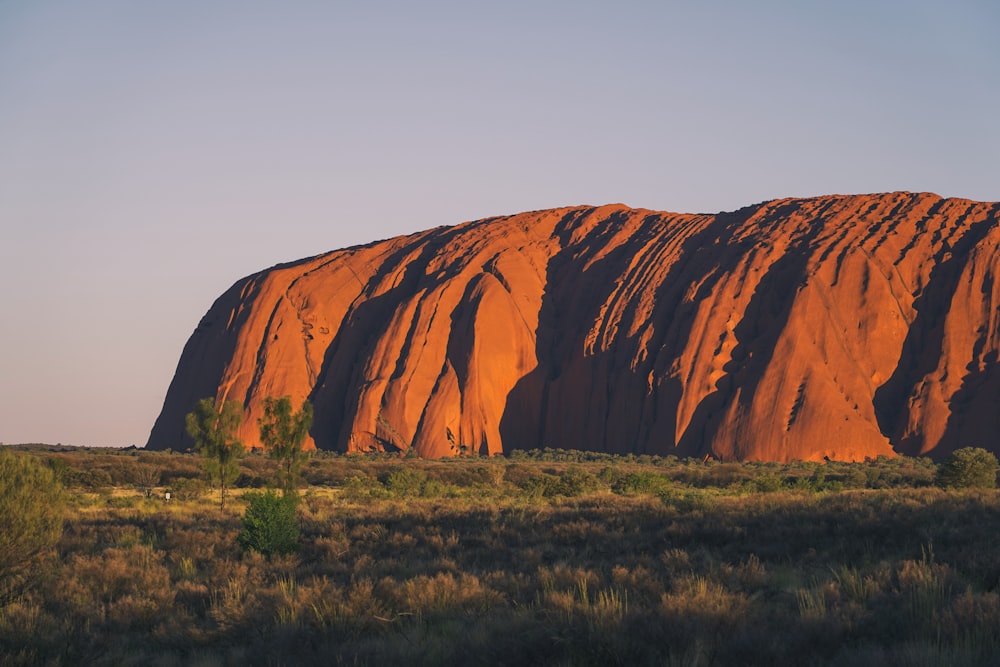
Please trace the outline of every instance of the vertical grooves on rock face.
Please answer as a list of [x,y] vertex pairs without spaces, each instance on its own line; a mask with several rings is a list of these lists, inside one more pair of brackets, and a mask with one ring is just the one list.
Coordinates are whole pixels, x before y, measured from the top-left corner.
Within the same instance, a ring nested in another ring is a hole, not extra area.
[[311,397],[318,417],[312,433],[318,447],[342,450],[415,446],[423,456],[454,454],[460,446],[484,452],[544,446],[642,453],[711,454],[721,459],[860,458],[882,454],[947,451],[961,441],[979,442],[1000,425],[994,403],[1000,392],[1000,304],[998,207],[923,194],[895,193],[774,201],[715,216],[638,211],[619,206],[570,208],[489,219],[379,242],[275,268],[239,282],[216,302],[189,340],[149,443],[152,448],[183,445],[183,416],[199,397],[237,392],[253,423],[264,394]]
[[[922,238],[929,222],[935,218],[946,204],[947,200],[939,199],[933,202],[920,218],[915,222],[914,227],[915,233],[910,233],[910,240],[906,246],[901,249],[899,256],[895,262],[897,265],[904,260],[909,251],[913,249]],[[899,226],[900,222],[897,222],[892,228],[894,229]]]
[[[877,219],[873,221],[859,219],[849,201],[833,201],[828,204],[825,210],[818,214],[826,218],[826,226],[831,228],[830,239],[816,261],[817,266],[823,265],[835,251],[837,254],[831,287],[836,286],[845,260],[849,254],[860,249],[863,253],[869,240],[875,237],[879,230],[885,227],[883,219]],[[897,213],[904,208],[908,200],[904,199],[895,205],[892,211]],[[862,226],[866,227],[864,238],[859,242],[856,238]],[[883,242],[893,232],[886,230],[883,237]]]
[[[1000,428],[1000,415],[996,409],[997,400],[1000,395],[1000,382],[998,313],[1000,309],[1000,295],[997,290],[996,274],[999,268],[998,205],[985,214],[994,223],[988,235],[974,250],[963,275],[960,288],[953,300],[947,328],[950,339],[949,348],[967,349],[967,356],[963,356],[958,364],[952,362],[953,376],[941,379],[951,391],[948,399],[949,415],[937,448],[947,452],[959,446],[978,446],[992,448]],[[982,324],[971,331],[967,322],[979,320]]]
[[253,373],[251,381],[248,384],[242,400],[245,409],[249,407],[252,394],[260,383],[264,373],[267,356],[268,341],[268,337],[272,335],[277,335],[276,332],[272,334],[272,328],[274,327],[276,317],[284,301],[284,297],[278,297],[273,309],[261,336],[257,351],[256,359],[256,363],[253,368]]
[[[663,340],[673,320],[647,317],[659,304],[676,302],[681,292],[672,297],[662,293],[662,287],[673,284],[680,287],[687,281],[685,268],[691,256],[683,247],[704,230],[706,218],[660,217],[642,253],[623,281],[627,288],[617,316],[623,324],[624,335],[618,337],[617,346],[611,339],[602,344],[613,352],[608,364],[613,368],[630,369],[631,373],[622,377],[609,390],[607,402],[613,411],[606,420],[616,426],[606,434],[605,441],[615,442],[615,433],[622,433],[620,440],[626,443],[644,443],[661,418],[672,421],[660,414],[660,406],[656,397],[659,385],[654,367],[664,350]],[[639,444],[645,454],[666,451],[673,442],[661,442],[657,445]],[[635,395],[638,391],[647,393],[643,400],[627,400],[615,395]]]
[[[713,451],[723,459],[761,458],[752,443],[728,437],[721,443],[718,437],[722,424],[717,412],[724,411],[732,416],[734,432],[741,434],[754,427],[752,417],[754,402],[766,372],[774,357],[779,339],[790,317],[794,292],[805,274],[811,242],[820,231],[820,227],[803,228],[803,223],[808,224],[808,219],[798,206],[783,205],[779,208],[767,210],[761,222],[769,227],[773,235],[777,230],[772,226],[786,220],[796,228],[786,234],[790,240],[791,249],[769,258],[741,318],[734,329],[737,344],[732,353],[733,361],[724,368],[726,375],[716,383],[717,392],[695,410],[688,433],[695,438],[715,443]],[[778,458],[785,458],[786,454],[780,451]]]
[[584,354],[591,355],[598,351],[606,351],[615,339],[622,321],[625,308],[637,289],[648,282],[649,274],[654,268],[652,262],[657,253],[657,248],[649,243],[649,238],[644,235],[622,250],[627,255],[631,254],[633,258],[624,275],[615,280],[613,289],[608,297],[599,308],[594,325],[584,343]]
[[[895,442],[898,450],[906,454],[919,454],[927,452],[938,444],[925,442],[922,432],[910,428],[915,421],[906,408],[920,399],[922,391],[940,365],[944,349],[944,322],[964,271],[974,249],[997,224],[996,209],[970,225],[966,222],[978,206],[967,202],[957,216],[955,228],[964,227],[965,231],[949,244],[941,245],[942,235],[938,234],[931,240],[938,243],[932,269],[926,284],[913,303],[916,314],[903,345],[897,368],[889,380],[878,389],[875,396],[876,414],[881,431]],[[932,215],[927,215],[919,223],[920,231],[925,232]]]

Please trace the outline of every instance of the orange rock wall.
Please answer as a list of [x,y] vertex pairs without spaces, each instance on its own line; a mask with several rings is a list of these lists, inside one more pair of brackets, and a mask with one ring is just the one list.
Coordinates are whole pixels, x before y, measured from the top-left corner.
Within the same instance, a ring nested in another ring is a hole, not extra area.
[[968,444],[998,450],[1000,379],[1000,287],[995,274],[1000,268],[1000,206],[921,194],[891,194],[774,201],[719,215],[671,214],[616,206],[568,208],[476,221],[338,251],[273,268],[240,281],[218,299],[188,341],[148,447],[187,448],[183,417],[203,395],[238,400],[247,408],[241,438],[255,446],[261,398],[290,394],[297,403],[308,396],[317,410],[311,445],[342,451],[413,449],[424,458],[474,451],[485,454],[542,446],[627,453],[710,455],[726,460],[857,459],[898,453],[941,455]]

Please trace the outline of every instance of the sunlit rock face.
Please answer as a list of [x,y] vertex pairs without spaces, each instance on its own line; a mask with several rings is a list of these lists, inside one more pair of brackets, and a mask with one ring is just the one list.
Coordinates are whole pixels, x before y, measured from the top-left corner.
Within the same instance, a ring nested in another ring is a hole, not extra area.
[[310,445],[338,451],[407,450],[429,457],[547,447],[613,452],[710,456],[724,460],[856,460],[895,453],[943,455],[960,446],[1000,446],[1000,310],[1000,205],[942,198],[932,194],[891,194],[777,200],[718,215],[674,214],[616,206],[564,208],[470,222],[333,252],[269,269],[239,281],[216,301],[187,342],[148,447],[185,449],[184,415],[204,396],[239,400],[245,407],[242,440],[255,446],[262,398],[290,394],[296,402],[309,397],[317,410]]

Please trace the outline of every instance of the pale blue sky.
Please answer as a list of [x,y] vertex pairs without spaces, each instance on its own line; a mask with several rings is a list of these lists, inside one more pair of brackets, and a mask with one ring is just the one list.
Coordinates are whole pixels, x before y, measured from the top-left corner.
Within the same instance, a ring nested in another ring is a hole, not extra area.
[[279,262],[439,225],[560,205],[613,203],[683,212],[717,212],[776,197],[907,190],[1000,201],[1000,3],[990,0],[584,2],[272,2],[189,0],[0,0],[0,441],[113,445],[144,444],[188,336],[216,297],[238,278]]

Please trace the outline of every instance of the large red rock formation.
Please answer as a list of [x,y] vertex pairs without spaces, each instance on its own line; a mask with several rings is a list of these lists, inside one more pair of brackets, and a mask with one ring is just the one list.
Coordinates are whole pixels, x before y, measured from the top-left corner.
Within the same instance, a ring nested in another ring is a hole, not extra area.
[[962,445],[986,446],[996,451],[1000,422],[1000,311],[1000,206],[921,193],[777,200],[718,215],[671,214],[616,206],[565,208],[476,221],[346,249],[270,269],[239,281],[216,301],[190,338],[149,441],[149,448],[187,448],[183,416],[204,396],[239,400],[246,408],[242,439],[256,445],[261,398],[291,394],[296,403],[309,396],[316,408],[313,442],[320,448],[347,451],[414,448],[423,457],[544,447],[658,454],[711,455],[725,460],[860,459],[893,453],[942,455]]

